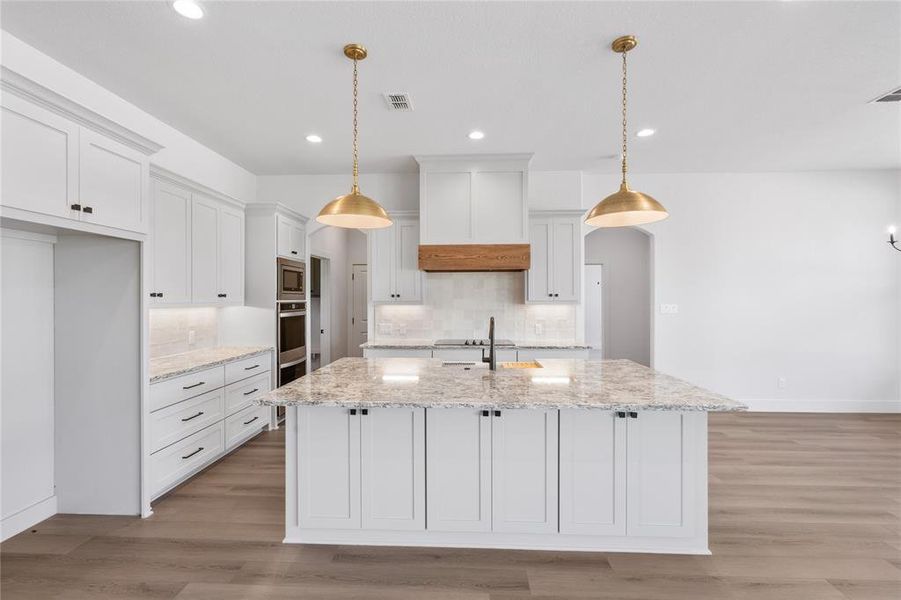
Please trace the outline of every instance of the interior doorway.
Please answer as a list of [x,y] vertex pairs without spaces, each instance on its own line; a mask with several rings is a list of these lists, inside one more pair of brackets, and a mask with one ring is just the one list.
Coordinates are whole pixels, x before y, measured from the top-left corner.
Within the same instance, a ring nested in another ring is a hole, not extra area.
[[310,372],[314,371],[331,362],[331,336],[330,259],[322,256],[311,255],[310,262],[310,289],[309,299],[310,321]]
[[347,356],[363,357],[363,352],[360,346],[368,340],[368,264],[353,264],[351,278],[351,295],[350,318]]

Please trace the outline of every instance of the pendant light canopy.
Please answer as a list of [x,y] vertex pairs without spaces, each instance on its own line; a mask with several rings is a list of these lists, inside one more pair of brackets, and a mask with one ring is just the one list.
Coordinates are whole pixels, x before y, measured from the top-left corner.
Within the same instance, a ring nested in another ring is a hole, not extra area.
[[385,210],[378,202],[360,193],[358,182],[358,130],[357,125],[358,61],[366,58],[367,54],[366,48],[358,44],[349,44],[344,47],[344,54],[354,62],[353,77],[353,183],[351,192],[336,198],[324,206],[319,213],[316,220],[322,224],[345,228],[366,229],[384,228],[392,225],[392,221]]
[[612,51],[622,54],[622,180],[618,191],[599,202],[590,212],[584,222],[590,226],[603,227],[616,227],[646,224],[664,219],[670,215],[660,203],[650,196],[630,189],[626,180],[627,168],[627,53],[636,47],[637,41],[634,36],[623,36],[615,40],[612,45]]

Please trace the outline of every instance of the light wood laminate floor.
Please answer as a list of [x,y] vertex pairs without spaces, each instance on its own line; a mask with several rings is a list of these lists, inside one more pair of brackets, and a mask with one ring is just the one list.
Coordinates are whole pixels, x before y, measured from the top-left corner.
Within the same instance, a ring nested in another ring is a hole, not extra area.
[[3,600],[66,598],[176,598],[180,600],[283,599],[511,600],[579,598],[697,600],[899,600],[901,588],[901,415],[711,414],[710,422],[710,556],[692,556],[475,550],[289,546],[280,543],[283,533],[283,433],[265,433],[157,503],[150,519],[58,515],[0,545],[0,590]]

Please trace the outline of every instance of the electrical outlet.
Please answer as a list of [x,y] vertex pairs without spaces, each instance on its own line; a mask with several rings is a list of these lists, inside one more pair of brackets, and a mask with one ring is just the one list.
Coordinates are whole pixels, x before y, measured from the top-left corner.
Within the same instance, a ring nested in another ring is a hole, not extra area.
[[543,321],[539,321],[535,323],[535,334],[541,336],[539,335],[543,335],[544,329],[544,325]]
[[191,329],[188,332],[188,343],[189,345],[193,345],[195,344],[196,334],[195,330]]
[[787,384],[786,378],[784,377],[778,377],[777,380],[777,388],[780,389],[785,389]]
[[660,304],[659,311],[662,314],[676,314],[679,312],[679,308],[678,304]]
[[393,333],[393,328],[391,323],[380,322],[378,325],[378,333],[385,335],[389,335]]

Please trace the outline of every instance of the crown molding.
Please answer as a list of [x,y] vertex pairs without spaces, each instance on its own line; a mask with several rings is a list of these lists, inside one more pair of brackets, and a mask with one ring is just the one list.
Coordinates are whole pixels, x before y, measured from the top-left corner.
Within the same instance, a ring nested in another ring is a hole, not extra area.
[[0,68],[0,91],[13,94],[62,116],[78,124],[115,140],[148,156],[160,151],[164,146],[129,129],[124,127],[105,117],[4,66]]
[[279,213],[295,219],[301,222],[301,224],[306,224],[309,220],[309,218],[286,205],[279,202],[274,203],[270,202],[253,202],[245,204],[245,211],[255,212],[253,211]]
[[176,185],[207,196],[243,209],[247,206],[245,202],[223,193],[154,164],[150,164],[150,176],[154,179]]

